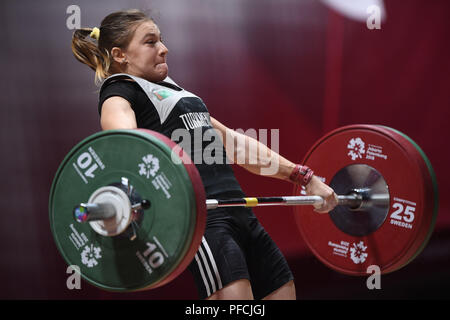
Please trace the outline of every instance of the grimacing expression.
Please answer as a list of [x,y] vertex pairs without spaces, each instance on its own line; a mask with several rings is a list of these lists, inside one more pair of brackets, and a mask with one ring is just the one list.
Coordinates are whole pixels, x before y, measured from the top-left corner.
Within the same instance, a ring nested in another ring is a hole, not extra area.
[[166,62],[166,58],[168,51],[167,47],[162,43],[160,30],[154,22],[150,21],[142,22],[137,28],[127,48],[123,52],[127,60],[126,72],[153,82],[163,81],[168,76],[168,66]]

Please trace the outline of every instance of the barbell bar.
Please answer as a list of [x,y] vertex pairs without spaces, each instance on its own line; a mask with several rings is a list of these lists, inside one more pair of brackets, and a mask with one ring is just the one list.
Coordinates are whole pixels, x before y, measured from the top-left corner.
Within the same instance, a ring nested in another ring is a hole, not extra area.
[[[324,199],[320,196],[275,196],[271,197],[249,197],[225,199],[207,199],[205,204],[207,210],[226,207],[246,207],[269,206],[278,206],[317,205],[323,205]],[[93,221],[110,219],[116,215],[113,204],[105,202],[103,203],[81,203],[74,208],[73,212],[74,220],[80,223]],[[389,202],[389,197],[385,195],[372,195],[366,198],[363,194],[368,192],[365,190],[353,190],[351,194],[347,195],[338,195],[338,205],[343,206],[347,206],[353,210],[357,210],[361,207],[363,202],[369,202],[377,204]],[[145,199],[140,203],[135,204],[130,208],[133,210],[148,209],[151,202]]]
[[[289,206],[312,205],[321,205],[324,203],[324,199],[320,196],[276,196],[272,197],[250,197],[226,199],[207,199],[206,202],[207,209],[214,209],[222,207],[246,207],[269,206]],[[389,197],[384,194],[374,194],[369,196],[367,195],[369,190],[355,189],[350,194],[344,195],[338,195],[338,206],[345,206],[352,210],[356,211],[361,208],[363,204],[374,205],[386,204],[389,200]]]

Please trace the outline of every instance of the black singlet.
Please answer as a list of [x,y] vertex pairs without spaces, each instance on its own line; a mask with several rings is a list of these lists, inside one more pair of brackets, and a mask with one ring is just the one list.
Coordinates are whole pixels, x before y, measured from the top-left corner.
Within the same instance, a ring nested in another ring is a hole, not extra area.
[[229,163],[227,163],[226,153],[220,138],[212,127],[207,107],[199,97],[177,86],[169,77],[158,83],[153,83],[144,79],[124,74],[120,74],[109,77],[101,86],[98,108],[100,115],[103,102],[113,96],[120,96],[129,102],[135,114],[138,127],[156,131],[165,135],[181,146],[190,155],[198,170],[203,182],[207,199],[216,195],[233,191],[243,194],[240,186]]

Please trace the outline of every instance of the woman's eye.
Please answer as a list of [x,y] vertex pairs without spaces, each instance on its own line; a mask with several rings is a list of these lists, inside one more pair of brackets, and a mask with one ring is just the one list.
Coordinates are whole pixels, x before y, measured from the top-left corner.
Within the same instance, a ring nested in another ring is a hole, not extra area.
[[147,44],[155,45],[157,42],[163,42],[161,37],[159,40],[151,40],[144,42]]

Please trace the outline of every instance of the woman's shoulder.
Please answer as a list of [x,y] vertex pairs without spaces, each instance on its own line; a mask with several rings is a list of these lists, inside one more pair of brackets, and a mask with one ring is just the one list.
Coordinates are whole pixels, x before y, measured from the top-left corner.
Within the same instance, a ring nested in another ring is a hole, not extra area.
[[110,97],[118,96],[123,98],[129,102],[134,111],[138,113],[147,106],[152,103],[147,96],[138,83],[130,79],[118,78],[120,79],[112,79],[106,83],[103,84],[100,90],[98,109],[100,114],[103,103]]
[[131,79],[114,79],[110,81],[107,81],[109,82],[103,84],[100,90],[100,95],[101,95],[108,92],[120,90],[118,91],[122,91],[135,92],[139,89],[139,85],[136,82]]
[[101,102],[112,96],[120,96],[126,99],[131,103],[134,104],[146,99],[146,95],[143,91],[139,84],[131,79],[123,78],[116,79],[111,79],[103,84],[100,90],[99,98],[100,102]]
[[108,98],[112,97],[117,96],[121,97],[125,99],[129,102],[133,109],[137,108],[140,104],[140,101],[143,99],[141,90],[138,84],[131,80],[123,79],[114,79],[114,81],[110,81],[103,84],[100,90],[99,97],[99,101],[98,108],[101,115],[101,109],[103,104]]

